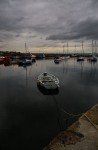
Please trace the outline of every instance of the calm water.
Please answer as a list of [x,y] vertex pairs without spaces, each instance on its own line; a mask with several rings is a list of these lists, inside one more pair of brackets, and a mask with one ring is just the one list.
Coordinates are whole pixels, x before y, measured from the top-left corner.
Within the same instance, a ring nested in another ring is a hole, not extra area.
[[[17,65],[4,67],[6,66],[0,64],[0,149],[3,150],[42,150],[42,148],[50,142],[53,137],[59,133],[59,131],[64,130],[69,125],[73,122],[73,118],[68,118],[70,117],[63,112],[66,111],[75,114],[83,113],[95,104],[98,103],[98,90],[97,92],[98,84],[98,63],[92,63],[86,61],[86,60],[82,63],[78,62],[74,59],[70,59],[59,64],[55,64],[53,60],[44,60],[38,61],[31,66],[26,68],[22,67],[18,67]],[[38,88],[36,82],[38,75],[45,71],[51,73],[58,77],[60,81],[60,89],[58,94],[51,95],[43,93]],[[68,119],[66,123],[66,118]]]

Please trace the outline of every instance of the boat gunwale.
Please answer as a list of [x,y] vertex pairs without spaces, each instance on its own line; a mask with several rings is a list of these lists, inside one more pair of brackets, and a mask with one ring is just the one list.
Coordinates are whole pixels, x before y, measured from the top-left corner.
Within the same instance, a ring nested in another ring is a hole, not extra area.
[[[48,80],[44,80],[46,81],[45,83],[43,79],[42,81],[41,78],[41,76],[42,78],[44,73],[43,73],[39,75],[37,80],[37,84],[41,84],[40,85],[45,87],[43,88],[46,88],[50,86],[50,87],[53,86],[54,85],[55,88],[52,88],[53,89],[55,89],[57,87],[58,89],[59,85],[59,79],[55,76],[49,73],[46,74],[50,77],[52,78]],[[51,83],[52,85],[48,84]],[[50,89],[51,89],[51,88],[48,88]]]

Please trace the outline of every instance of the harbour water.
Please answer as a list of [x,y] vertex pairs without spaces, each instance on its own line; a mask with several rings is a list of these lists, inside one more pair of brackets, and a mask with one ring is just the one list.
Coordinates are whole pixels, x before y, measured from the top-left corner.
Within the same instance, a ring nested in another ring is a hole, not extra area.
[[[63,130],[77,118],[72,118],[67,115],[65,111],[71,114],[80,114],[86,111],[90,108],[95,104],[98,103],[98,94],[97,90],[98,86],[98,62],[94,63],[89,62],[85,60],[84,62],[77,62],[75,58],[73,58],[66,60],[62,61],[56,65],[52,59],[48,60],[37,60],[32,66],[24,67],[19,67],[18,65],[14,65],[8,66],[0,65],[0,149],[3,150],[33,150],[31,149],[38,150],[42,150],[44,146],[45,146],[50,142],[53,137]],[[48,72],[53,74],[59,78],[60,82],[60,88],[58,93],[50,94],[39,90],[36,83],[38,75],[43,72]]]

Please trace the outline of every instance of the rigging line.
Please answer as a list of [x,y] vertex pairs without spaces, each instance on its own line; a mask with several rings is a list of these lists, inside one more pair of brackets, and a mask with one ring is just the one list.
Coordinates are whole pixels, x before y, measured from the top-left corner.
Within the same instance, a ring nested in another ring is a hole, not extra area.
[[61,111],[62,111],[68,115],[70,116],[74,116],[74,117],[82,115],[82,113],[80,114],[74,114],[66,112],[64,109],[61,109]]

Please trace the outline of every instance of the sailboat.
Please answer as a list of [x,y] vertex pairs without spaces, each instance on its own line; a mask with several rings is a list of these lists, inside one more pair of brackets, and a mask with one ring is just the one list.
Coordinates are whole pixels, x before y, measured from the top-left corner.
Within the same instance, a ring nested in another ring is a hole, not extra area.
[[65,60],[70,58],[70,56],[68,54],[68,41],[67,44],[67,54],[65,56],[65,46],[63,46],[63,51],[64,57],[61,58]]
[[65,48],[64,50],[65,46],[63,44],[63,56],[60,58],[63,60],[65,60]]
[[[23,66],[32,65],[32,60],[30,55],[30,59],[26,57],[20,61],[19,61],[18,65],[19,63],[19,66]],[[25,51],[27,55],[27,50],[26,41],[25,43]]]
[[[96,62],[97,60],[97,58],[94,53],[94,49],[93,40],[92,41],[92,57],[88,59],[88,60],[92,62]],[[96,50],[96,40],[95,42],[95,52]]]
[[71,57],[77,57],[76,50],[76,46],[75,44],[75,49],[73,55],[72,53]]
[[83,54],[79,57],[78,56],[77,61],[84,61],[84,57],[82,56],[84,53],[83,44],[83,40],[82,42],[82,50]]
[[68,54],[69,50],[68,43],[67,41],[67,53],[65,57],[65,60],[70,58],[70,56]]
[[62,61],[62,57],[60,57],[60,53],[59,53],[55,55],[54,60],[55,63],[58,64]]

